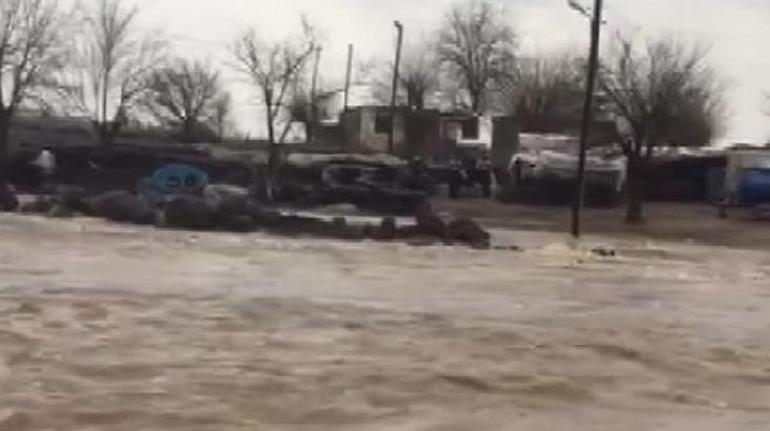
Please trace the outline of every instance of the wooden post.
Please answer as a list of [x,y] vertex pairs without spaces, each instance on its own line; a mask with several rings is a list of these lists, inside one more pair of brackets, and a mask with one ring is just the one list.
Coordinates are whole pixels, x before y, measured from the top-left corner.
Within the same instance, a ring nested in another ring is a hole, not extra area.
[[572,227],[571,231],[574,238],[579,238],[581,234],[581,211],[583,206],[585,183],[585,179],[586,161],[588,141],[593,114],[593,100],[598,63],[598,58],[602,20],[602,16],[603,0],[595,0],[591,29],[591,42],[589,58],[585,99],[583,111],[577,172],[577,177],[573,207],[572,212]]
[[389,133],[388,149],[390,154],[395,154],[395,139],[396,117],[396,103],[399,75],[399,71],[401,56],[401,51],[403,39],[403,26],[399,21],[395,21],[394,23],[397,29],[397,37],[396,54],[394,66],[392,89],[391,105],[390,107],[391,114],[390,118],[391,122]]

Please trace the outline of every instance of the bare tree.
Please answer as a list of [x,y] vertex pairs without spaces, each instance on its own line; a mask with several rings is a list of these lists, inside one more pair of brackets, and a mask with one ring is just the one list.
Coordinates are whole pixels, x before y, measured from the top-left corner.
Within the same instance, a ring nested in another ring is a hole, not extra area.
[[[407,46],[403,55],[399,77],[401,94],[405,96],[407,106],[416,109],[423,109],[426,104],[426,99],[430,92],[437,89],[439,84],[438,77],[438,62],[432,49],[432,44],[428,41],[424,40],[412,45]],[[390,71],[392,74],[392,66]]]
[[[434,44],[426,40],[415,44],[404,46],[400,67],[399,78],[399,84],[397,96],[397,104],[407,106],[413,109],[422,109],[426,106],[427,98],[431,91],[439,89],[439,62],[435,59]],[[364,70],[361,76],[363,81],[371,82],[372,96],[378,103],[389,104],[392,96],[393,62],[378,61],[373,59],[359,67]]]
[[455,79],[461,82],[469,98],[471,110],[475,113],[480,113],[488,107],[488,91],[502,79],[511,68],[511,64],[514,60],[516,41],[514,30],[504,20],[501,14],[489,0],[466,0],[465,4],[457,4],[449,11],[438,34],[437,53],[439,61],[450,66]]
[[[292,38],[272,43],[267,42],[259,38],[254,30],[249,30],[239,35],[232,48],[236,68],[256,89],[265,107],[269,149],[266,184],[267,198],[273,199],[273,184],[279,161],[279,150],[278,145],[283,143],[290,130],[292,120],[288,102],[296,87],[297,78],[303,73],[316,47],[316,40],[311,27],[303,20],[303,36],[296,39]],[[283,123],[283,131],[276,135],[276,129]]]
[[583,96],[583,83],[582,60],[566,53],[549,56],[537,56],[518,59],[514,69],[506,79],[502,81],[500,95],[500,106],[506,112],[516,116],[523,130],[533,132],[561,132],[578,129],[581,116]]
[[195,139],[194,132],[211,124],[217,120],[218,110],[222,108],[220,104],[224,93],[219,73],[206,64],[199,61],[193,61],[182,59],[177,59],[167,66],[157,70],[151,75],[148,83],[149,89],[145,101],[148,108],[156,118],[166,125],[181,128],[180,138],[185,142],[189,142]]
[[97,0],[94,6],[83,11],[83,29],[77,44],[77,63],[75,100],[81,110],[90,115],[99,133],[101,144],[106,145],[112,143],[122,127],[131,115],[140,115],[142,98],[148,87],[148,80],[156,68],[163,62],[165,42],[156,36],[140,31],[137,25],[138,6],[129,6],[122,0]]
[[0,5],[0,167],[6,161],[9,136],[12,120],[18,109],[25,102],[45,102],[40,91],[54,85],[58,73],[63,69],[66,51],[61,33],[64,24],[60,20],[65,14],[54,0],[1,0]]
[[723,109],[722,91],[716,73],[706,62],[708,50],[698,45],[689,45],[667,39],[650,40],[642,47],[630,40],[619,38],[616,52],[604,66],[600,78],[600,87],[609,99],[615,112],[628,126],[626,136],[621,145],[628,160],[628,205],[626,219],[627,223],[639,223],[643,221],[643,201],[645,190],[644,184],[650,161],[656,147],[664,145],[673,146],[700,146],[708,144],[719,131],[722,119]]

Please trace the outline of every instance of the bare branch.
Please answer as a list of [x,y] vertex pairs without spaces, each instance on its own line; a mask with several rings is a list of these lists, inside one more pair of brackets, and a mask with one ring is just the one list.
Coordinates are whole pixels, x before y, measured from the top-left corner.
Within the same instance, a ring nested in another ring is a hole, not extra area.
[[456,79],[462,82],[469,96],[471,108],[474,112],[481,112],[487,108],[487,94],[491,86],[507,75],[515,57],[516,40],[514,30],[506,24],[488,0],[468,0],[465,4],[455,6],[450,10],[438,35],[437,52],[438,58],[441,62],[450,66]]
[[[299,39],[287,39],[279,42],[269,43],[260,39],[254,30],[245,31],[236,40],[232,47],[235,69],[252,84],[254,88],[260,95],[265,108],[269,147],[266,188],[266,196],[271,200],[273,189],[272,185],[279,161],[279,154],[277,144],[284,142],[292,120],[289,107],[283,103],[292,89],[292,85],[303,71],[317,44],[313,28],[303,19],[302,23],[303,33]],[[275,130],[279,122],[284,122],[284,131],[276,138]]]
[[219,74],[207,64],[181,59],[177,59],[168,66],[153,72],[148,82],[148,90],[144,100],[144,104],[154,117],[164,124],[181,128],[181,138],[186,141],[192,141],[194,131],[215,120],[218,114],[216,109],[222,109],[224,94]]
[[261,40],[253,30],[246,31],[237,39],[232,49],[235,60],[235,68],[254,85],[260,95],[268,113],[267,121],[270,143],[276,143],[274,129],[279,121],[286,115],[287,107],[284,103],[287,95],[291,90],[292,84],[303,71],[315,48],[316,43],[313,37],[312,31],[305,23],[303,37],[300,41],[286,40],[275,43],[268,43]]
[[42,100],[39,96],[46,87],[54,84],[58,73],[62,70],[66,53],[66,47],[62,33],[67,16],[55,0],[5,0],[0,3],[0,158],[5,156],[5,150],[11,119],[20,105],[26,102],[36,103]]
[[570,54],[561,52],[551,55],[530,57],[518,59],[516,66],[511,72],[508,78],[500,81],[499,92],[502,99],[500,103],[502,109],[510,114],[515,114],[519,120],[523,130],[535,132],[564,132],[578,130],[580,122],[584,89],[583,60]]
[[127,121],[128,117],[141,115],[142,98],[147,89],[147,84],[155,69],[163,65],[166,42],[155,35],[151,35],[140,30],[137,23],[139,8],[122,0],[96,0],[96,4],[83,10],[82,19],[83,29],[76,42],[75,70],[73,74],[71,87],[79,89],[73,92],[73,102],[83,113],[91,116],[100,132],[102,143],[107,144],[113,141],[119,128],[115,123]]
[[600,88],[609,100],[616,114],[628,122],[632,132],[622,143],[628,160],[629,207],[626,221],[637,222],[641,220],[644,177],[647,173],[647,166],[657,146],[698,146],[708,144],[719,131],[723,117],[722,90],[714,70],[706,63],[707,49],[698,45],[688,45],[669,39],[650,40],[642,49],[631,40],[620,37],[616,42],[615,51],[603,68],[600,78]]

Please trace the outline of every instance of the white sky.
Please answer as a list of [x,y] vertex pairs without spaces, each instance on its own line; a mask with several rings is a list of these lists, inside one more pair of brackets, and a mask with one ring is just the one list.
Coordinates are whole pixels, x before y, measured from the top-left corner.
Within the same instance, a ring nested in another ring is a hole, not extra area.
[[[377,58],[390,59],[394,43],[393,20],[398,19],[405,25],[405,39],[407,43],[433,31],[439,25],[444,12],[455,0],[135,0],[140,4],[144,23],[171,36],[180,52],[186,55],[209,59],[227,69],[227,46],[239,30],[253,26],[263,37],[277,39],[298,31],[302,13],[321,30],[325,40],[322,67],[323,80],[338,83],[344,75],[347,43],[355,43],[357,59]],[[617,31],[656,35],[662,34],[712,44],[711,61],[722,74],[728,87],[729,121],[725,142],[766,142],[770,136],[770,118],[761,113],[770,108],[764,101],[763,92],[770,90],[770,0],[605,0],[607,22],[605,37]],[[567,48],[582,51],[588,48],[588,22],[567,6],[567,0],[496,0],[505,6],[508,18],[517,29],[522,50],[527,53]],[[233,83],[237,104],[236,109],[241,128],[259,132],[259,111],[247,87]]]

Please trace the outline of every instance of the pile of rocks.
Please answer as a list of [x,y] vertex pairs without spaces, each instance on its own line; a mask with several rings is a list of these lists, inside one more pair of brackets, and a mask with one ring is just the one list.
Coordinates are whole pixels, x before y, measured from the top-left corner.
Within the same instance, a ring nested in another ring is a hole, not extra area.
[[448,245],[461,244],[475,248],[484,249],[490,249],[491,235],[476,222],[469,218],[459,218],[445,219],[438,214],[428,205],[423,205],[415,214],[415,224],[399,227],[393,218],[384,218],[379,226],[375,228],[369,228],[372,239],[385,240],[405,240],[411,244],[418,245],[427,245],[440,243]]
[[305,236],[349,240],[403,241],[415,245],[444,244],[448,245],[459,244],[482,249],[490,248],[490,234],[474,221],[467,218],[444,219],[427,205],[420,207],[414,216],[414,224],[399,226],[393,217],[384,217],[378,225],[349,224],[346,219],[341,217],[328,221],[318,218],[284,214],[265,208],[252,198],[246,189],[228,185],[209,185],[200,195],[186,194],[167,195],[162,198],[120,190],[111,191],[88,199],[81,189],[70,187],[59,187],[53,195],[41,196],[23,206],[22,211],[28,213],[40,213],[55,217],[67,217],[79,214],[107,219],[116,222],[191,230],[213,230],[246,233],[258,230],[286,236]]

